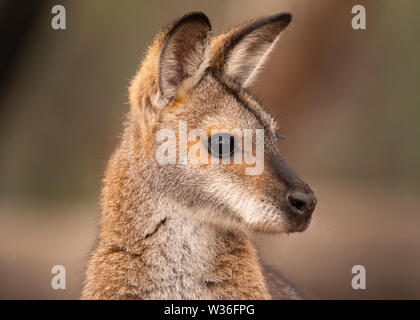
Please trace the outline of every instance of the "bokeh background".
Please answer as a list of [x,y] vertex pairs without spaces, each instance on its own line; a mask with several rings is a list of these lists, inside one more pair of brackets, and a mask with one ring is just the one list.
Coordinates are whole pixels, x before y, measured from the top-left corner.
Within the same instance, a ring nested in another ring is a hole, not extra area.
[[[311,298],[378,299],[420,299],[420,187],[420,100],[419,96],[420,68],[420,2],[415,0],[395,1],[330,0],[130,1],[30,1],[0,0],[1,51],[0,55],[0,299],[75,299],[79,297],[85,264],[96,235],[101,179],[107,159],[118,141],[124,113],[128,111],[127,87],[147,46],[162,26],[190,11],[204,11],[210,18],[216,33],[245,20],[284,11],[292,11],[294,18],[251,91],[278,120],[287,139],[281,143],[282,152],[296,170],[314,189],[319,200],[311,226],[305,233],[277,236],[257,236],[257,242],[262,258],[275,266],[302,291]],[[351,8],[358,3],[364,5],[367,12],[367,30],[354,31],[351,27]],[[52,265],[63,264],[67,271],[67,290],[53,290],[50,286]],[[353,290],[351,268],[357,264],[365,265],[367,272],[367,291]],[[63,4],[67,11],[67,30],[53,30],[51,9],[54,4]]]

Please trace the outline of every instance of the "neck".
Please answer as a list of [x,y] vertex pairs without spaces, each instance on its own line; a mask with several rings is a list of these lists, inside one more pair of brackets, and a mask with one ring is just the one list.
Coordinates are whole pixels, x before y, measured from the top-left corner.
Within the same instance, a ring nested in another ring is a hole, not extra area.
[[[116,236],[111,242],[108,235],[107,242],[110,250],[123,252],[133,260],[140,259],[141,264],[138,276],[148,278],[151,287],[147,290],[151,298],[189,299],[198,298],[211,298],[210,293],[202,290],[203,283],[205,285],[206,277],[212,273],[213,264],[216,258],[223,250],[225,232],[219,230],[213,226],[209,225],[188,217],[189,214],[172,205],[159,206],[159,210],[150,213],[150,205],[143,204],[144,212],[140,212],[140,226],[124,232],[115,231],[116,223],[111,223],[114,227],[112,232],[104,230],[103,234],[112,234]],[[138,288],[142,292],[143,288]]]

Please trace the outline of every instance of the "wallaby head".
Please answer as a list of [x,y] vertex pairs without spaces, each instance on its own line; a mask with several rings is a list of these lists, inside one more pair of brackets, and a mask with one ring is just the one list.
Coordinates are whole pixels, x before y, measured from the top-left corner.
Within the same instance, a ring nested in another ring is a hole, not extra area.
[[[291,21],[291,14],[282,13],[233,28],[229,32],[216,36],[212,36],[210,22],[203,13],[191,13],[186,15],[158,35],[148,51],[130,87],[130,99],[131,109],[129,120],[131,146],[130,151],[141,166],[142,170],[131,170],[132,178],[142,180],[150,189],[150,196],[163,203],[171,203],[183,208],[190,218],[225,228],[242,228],[267,232],[289,232],[302,231],[307,227],[317,200],[312,191],[286,163],[278,147],[278,130],[276,122],[245,89],[250,85],[283,31]],[[159,156],[170,158],[169,164],[159,161]],[[189,159],[191,154],[199,157],[201,161]],[[252,166],[246,159],[255,159]],[[246,140],[250,147],[245,149]]]

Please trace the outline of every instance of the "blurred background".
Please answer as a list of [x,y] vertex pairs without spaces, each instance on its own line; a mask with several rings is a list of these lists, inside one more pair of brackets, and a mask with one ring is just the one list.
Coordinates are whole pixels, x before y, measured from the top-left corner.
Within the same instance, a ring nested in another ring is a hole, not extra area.
[[[208,15],[216,33],[246,20],[283,11],[292,11],[293,20],[251,91],[278,120],[287,139],[280,144],[285,157],[316,193],[319,201],[310,227],[305,233],[277,236],[258,236],[257,243],[262,258],[272,264],[309,297],[323,299],[420,299],[420,181],[420,100],[419,96],[420,68],[420,2],[415,0],[395,1],[330,0],[130,1],[22,1],[0,0],[1,51],[0,58],[0,299],[78,299],[80,292],[84,268],[95,239],[99,212],[98,203],[103,170],[121,132],[123,116],[128,110],[127,87],[148,45],[162,26],[190,11],[203,11]],[[56,4],[65,5],[67,15],[67,30],[53,30],[51,8]],[[357,4],[365,5],[367,15],[367,30],[353,30],[351,8]],[[52,290],[52,265],[64,265],[67,271],[67,290]],[[365,266],[367,273],[367,290],[353,290],[351,268],[358,264]]]

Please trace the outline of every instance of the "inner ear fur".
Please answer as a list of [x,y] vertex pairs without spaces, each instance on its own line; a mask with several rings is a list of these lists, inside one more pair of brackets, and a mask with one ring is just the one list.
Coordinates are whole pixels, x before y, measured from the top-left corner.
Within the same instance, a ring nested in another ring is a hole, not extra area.
[[192,85],[199,81],[204,71],[208,64],[207,50],[209,42],[209,33],[211,30],[211,25],[209,20],[206,15],[200,12],[193,12],[184,16],[173,25],[168,32],[163,42],[159,57],[159,75],[158,73],[160,97],[162,104],[168,104],[177,94],[181,87],[187,84]]
[[241,85],[245,87],[250,85],[266,60],[278,39],[281,33],[289,24],[292,17],[290,13],[284,12],[275,15],[258,19],[252,22],[233,29],[229,32],[220,36],[222,44],[218,43],[218,38],[215,42],[218,47],[213,54],[211,63],[214,69],[223,73]]

